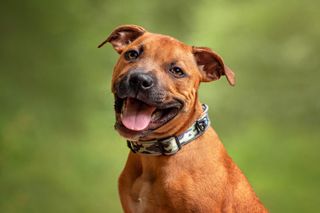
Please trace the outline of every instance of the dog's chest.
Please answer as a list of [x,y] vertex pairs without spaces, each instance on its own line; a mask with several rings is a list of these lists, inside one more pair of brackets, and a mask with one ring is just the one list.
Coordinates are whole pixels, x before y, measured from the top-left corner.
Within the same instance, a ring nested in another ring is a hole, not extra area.
[[152,182],[145,179],[146,178],[138,177],[134,183],[133,182],[132,189],[130,194],[131,202],[131,208],[135,210],[134,212],[147,212],[149,208],[151,201],[153,204],[154,199],[153,198],[152,187],[153,183]]
[[134,182],[131,189],[130,198],[130,206],[133,212],[170,212],[174,209],[185,212],[192,212],[192,210],[198,209],[198,205],[201,203],[197,203],[196,199],[187,199],[191,196],[190,193],[193,184],[190,182],[186,185],[176,179],[150,179],[143,177],[138,177]]
[[132,212],[153,212],[151,211],[158,212],[165,211],[165,209],[172,209],[172,206],[170,205],[171,201],[170,193],[168,193],[167,187],[162,180],[156,179],[151,178],[147,176],[141,176],[135,180],[131,188],[130,199],[131,197],[131,206],[134,211]]

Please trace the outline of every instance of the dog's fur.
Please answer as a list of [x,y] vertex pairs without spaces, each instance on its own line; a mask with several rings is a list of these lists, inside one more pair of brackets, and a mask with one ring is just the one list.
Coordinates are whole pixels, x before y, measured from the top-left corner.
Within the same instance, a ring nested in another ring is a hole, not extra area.
[[[208,48],[195,47],[189,46],[171,37],[148,32],[140,26],[130,25],[117,27],[99,47],[109,41],[121,56],[115,66],[112,79],[112,90],[117,100],[117,96],[126,96],[138,99],[156,107],[179,102],[180,106],[178,114],[172,119],[160,126],[139,131],[134,131],[126,128],[121,121],[121,109],[117,109],[116,102],[116,129],[125,139],[141,141],[164,138],[181,134],[201,116],[202,109],[197,92],[200,82],[207,82],[219,79],[221,76],[225,76],[231,85],[235,84],[234,74],[224,63],[221,57]],[[130,152],[124,169],[119,179],[119,189],[122,206],[125,212],[246,212],[250,213],[267,211],[258,199],[244,175],[228,155],[216,132],[210,127],[203,135],[184,147],[177,154],[170,156],[159,156],[155,157],[136,154]],[[132,88],[127,88],[124,92],[123,80],[138,70],[152,76],[155,87],[147,91],[138,90],[131,94]],[[173,76],[168,70],[172,63],[179,66],[186,74],[182,77]],[[135,60],[129,61],[124,57],[128,50],[139,50],[142,54]]]

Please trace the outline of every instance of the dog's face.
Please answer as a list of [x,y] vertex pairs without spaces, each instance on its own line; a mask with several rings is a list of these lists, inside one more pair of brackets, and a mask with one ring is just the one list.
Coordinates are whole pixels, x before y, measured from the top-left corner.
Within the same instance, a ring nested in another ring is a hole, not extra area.
[[187,122],[189,116],[197,101],[197,92],[200,82],[216,80],[225,74],[231,86],[235,84],[234,75],[232,71],[224,65],[222,60],[218,55],[207,48],[199,48],[189,46],[171,37],[147,32],[141,27],[133,25],[119,26],[111,34],[99,47],[107,42],[111,43],[120,56],[114,70],[112,80],[112,91],[115,97],[116,129],[121,135],[130,140],[142,140],[146,138],[150,139],[160,134],[164,137],[173,135],[177,129]]

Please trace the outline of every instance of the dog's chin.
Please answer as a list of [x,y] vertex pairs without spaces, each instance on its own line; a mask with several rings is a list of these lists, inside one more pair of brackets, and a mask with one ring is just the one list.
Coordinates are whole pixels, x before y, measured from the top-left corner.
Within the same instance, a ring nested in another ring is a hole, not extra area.
[[176,117],[183,107],[183,102],[179,100],[175,99],[169,102],[163,103],[154,103],[151,101],[145,101],[134,98],[128,97],[124,98],[120,98],[116,97],[115,103],[116,117],[116,122],[115,127],[119,134],[124,137],[130,140],[138,140],[150,135],[154,131],[168,124],[172,119]]

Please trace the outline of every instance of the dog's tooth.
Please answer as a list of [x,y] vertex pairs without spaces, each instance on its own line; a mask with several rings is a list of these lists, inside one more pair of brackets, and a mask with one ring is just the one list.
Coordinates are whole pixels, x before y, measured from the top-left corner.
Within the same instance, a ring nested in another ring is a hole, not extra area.
[[152,120],[156,120],[160,118],[162,113],[160,112],[162,111],[156,111],[156,112],[152,114]]
[[126,107],[126,100],[124,100],[123,103],[121,110],[120,117],[121,121],[122,120],[124,111],[125,111]]
[[123,113],[126,107],[126,101],[124,99],[121,111],[121,115]]

